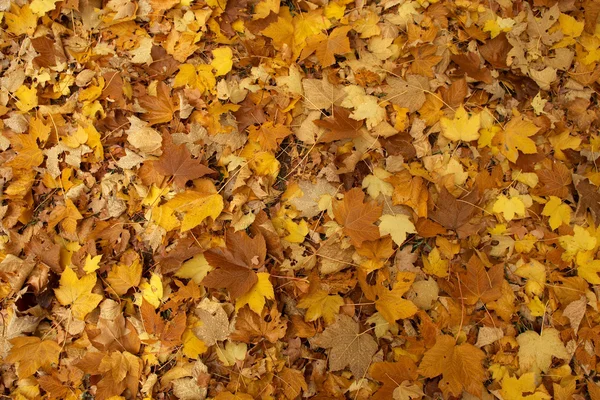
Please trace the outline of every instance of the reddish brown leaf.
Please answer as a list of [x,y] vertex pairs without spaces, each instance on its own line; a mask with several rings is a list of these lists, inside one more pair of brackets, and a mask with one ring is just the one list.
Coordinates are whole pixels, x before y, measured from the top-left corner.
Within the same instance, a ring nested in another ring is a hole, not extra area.
[[547,160],[542,163],[543,168],[536,171],[537,176],[538,175],[540,184],[536,189],[536,195],[541,196],[556,196],[562,198],[566,198],[570,192],[569,188],[572,181],[572,173],[561,161],[553,161]]
[[394,390],[404,381],[412,381],[416,380],[418,376],[417,371],[417,367],[413,360],[406,356],[401,356],[397,362],[378,362],[373,364],[370,369],[370,373],[373,378],[383,384],[372,397],[373,400],[388,400],[394,398]]
[[204,255],[209,264],[216,268],[207,275],[202,282],[203,285],[212,288],[225,288],[229,290],[230,294],[233,298],[237,298],[248,292],[257,281],[258,279],[254,269],[260,268],[264,263],[266,255],[266,245],[265,240],[262,235],[257,235],[252,239],[243,231],[233,233],[229,232],[226,238],[226,249],[219,248],[206,251]]
[[588,209],[590,211],[596,224],[600,224],[600,194],[597,186],[591,184],[589,180],[585,179],[580,182],[576,187],[579,197],[579,201],[577,207],[576,214],[579,216],[583,216]]
[[188,181],[199,178],[205,175],[216,172],[211,169],[201,164],[199,160],[192,158],[190,152],[184,144],[174,145],[170,141],[163,146],[163,153],[159,159],[154,164],[154,169],[161,174],[165,176],[172,176],[174,184],[182,189]]
[[156,89],[156,96],[145,95],[139,98],[139,103],[147,111],[142,117],[151,125],[168,122],[171,121],[176,110],[175,106],[171,98],[169,87],[164,82],[159,82]]
[[456,198],[443,186],[436,203],[436,208],[430,215],[431,219],[439,223],[443,226],[449,229],[457,230],[464,225],[468,223],[476,209],[476,206],[478,202],[478,194],[477,190],[472,190],[465,196],[459,199]]
[[350,139],[360,136],[360,130],[364,123],[363,119],[358,121],[350,118],[350,113],[347,109],[338,106],[334,106],[332,115],[320,120],[312,121],[316,125],[324,128],[328,130],[317,140],[320,142],[329,143],[337,140]]
[[380,237],[379,228],[373,224],[378,220],[382,213],[383,207],[374,201],[364,202],[364,192],[358,188],[354,188],[347,192],[343,200],[334,202],[333,209],[336,221],[343,226],[343,232],[348,235],[355,246],[360,247],[363,241],[368,240],[375,240]]

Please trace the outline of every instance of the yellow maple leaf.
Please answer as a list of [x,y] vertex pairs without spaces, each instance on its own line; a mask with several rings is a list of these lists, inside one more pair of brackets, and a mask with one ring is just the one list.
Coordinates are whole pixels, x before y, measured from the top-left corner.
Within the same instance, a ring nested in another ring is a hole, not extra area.
[[14,93],[15,97],[19,100],[16,103],[17,107],[22,111],[27,112],[29,111],[38,105],[37,89],[32,87],[30,88],[25,85],[21,85]]
[[[508,374],[504,375],[502,382],[502,387],[500,392],[504,400],[542,400],[552,398],[548,394],[537,390],[537,387],[535,383],[535,374],[532,372],[522,374],[519,378],[509,376]],[[529,393],[526,395],[523,393]]]
[[48,12],[54,10],[56,7],[56,3],[61,0],[33,0],[30,5],[31,11],[39,16],[43,16]]
[[237,299],[235,307],[238,310],[247,304],[251,310],[260,315],[265,305],[267,299],[273,299],[275,298],[273,286],[269,280],[270,274],[265,272],[257,273],[258,280],[248,292]]
[[379,230],[382,235],[390,234],[394,242],[399,246],[406,240],[407,233],[416,233],[416,229],[414,225],[410,220],[408,216],[403,214],[393,215],[384,215],[379,218],[380,221]]
[[37,337],[21,336],[9,340],[13,347],[4,361],[13,363],[18,362],[17,373],[19,378],[23,379],[32,375],[41,367],[47,368],[54,364],[58,364],[61,347],[56,341],[50,340],[43,340]]
[[284,221],[284,228],[288,231],[288,235],[283,239],[291,243],[302,243],[309,232],[309,229],[306,220],[301,219],[299,223],[295,223],[292,219],[285,218]]
[[424,267],[423,271],[428,274],[437,276],[443,278],[448,276],[448,271],[449,261],[442,258],[439,249],[435,246],[432,251],[426,256],[428,257],[423,256],[422,259]]
[[88,254],[85,261],[83,269],[85,272],[89,274],[95,271],[100,268],[99,264],[102,258],[102,255],[100,255],[92,257],[92,256]]
[[545,328],[540,336],[536,331],[527,331],[519,335],[516,339],[519,345],[519,353],[518,351],[519,364],[522,371],[538,372],[540,371],[545,372],[550,368],[552,361],[552,356],[567,361],[570,357],[559,335],[559,331],[553,328]]
[[598,274],[600,271],[600,260],[592,260],[577,267],[578,276],[582,277],[584,279],[591,284],[596,285],[600,284],[600,277]]
[[525,205],[523,201],[518,197],[514,196],[509,198],[505,195],[499,195],[493,206],[493,212],[503,215],[506,221],[510,221],[517,216],[521,217],[525,216]]
[[124,295],[130,288],[139,286],[142,272],[142,266],[140,260],[136,257],[133,262],[129,265],[122,263],[120,263],[112,267],[107,276],[107,281],[116,294],[120,295]]
[[141,296],[137,295],[135,305],[141,306],[143,298],[144,299],[155,308],[159,307],[164,294],[162,281],[161,276],[155,273],[152,273],[150,279],[151,280],[144,280],[139,286],[141,292]]
[[36,31],[38,16],[32,12],[29,4],[26,4],[19,8],[15,3],[11,2],[10,12],[5,12],[5,20],[7,27],[7,31],[17,36],[26,34],[31,35]]
[[415,274],[408,272],[399,272],[397,275],[397,281],[391,290],[383,289],[379,291],[378,298],[375,303],[377,309],[381,314],[390,324],[394,324],[396,320],[408,318],[415,314],[418,310],[414,303],[408,300],[401,298],[411,286],[415,278]]
[[581,138],[575,136],[571,136],[569,131],[565,129],[565,131],[558,135],[551,136],[549,139],[550,144],[551,144],[554,151],[555,158],[559,160],[566,160],[566,157],[562,150],[569,149],[578,150],[580,145],[582,141]]
[[566,251],[561,258],[568,260],[576,256],[578,253],[585,252],[592,250],[597,246],[597,239],[590,234],[590,232],[581,226],[575,225],[573,229],[574,233],[573,235],[566,235],[558,238],[560,246]]
[[74,271],[70,267],[66,267],[61,275],[59,288],[55,290],[55,295],[60,304],[66,306],[71,306],[72,311],[75,318],[83,320],[88,313],[94,310],[103,298],[103,296],[92,292],[97,280],[96,273],[88,274],[79,279]]
[[314,321],[323,316],[324,321],[328,324],[335,322],[336,316],[339,312],[340,307],[345,303],[341,296],[337,295],[329,295],[325,290],[318,290],[313,293],[307,295],[298,302],[297,307],[302,308],[307,308],[305,316],[305,321]]
[[479,131],[481,124],[481,120],[480,113],[475,113],[470,117],[462,105],[456,111],[453,119],[442,117],[440,120],[442,135],[452,141],[470,141],[477,140],[480,136]]
[[215,76],[219,76],[226,75],[232,69],[233,63],[232,56],[233,58],[233,53],[230,47],[221,47],[212,50],[213,58],[211,64],[215,71]]
[[535,135],[538,132],[539,128],[529,121],[525,120],[519,115],[510,120],[506,125],[504,129],[496,133],[492,140],[492,144],[498,148],[500,152],[510,161],[514,163],[517,160],[519,151],[525,154],[533,154],[537,153],[537,148],[535,142],[528,137]]
[[213,267],[208,264],[208,262],[202,253],[196,255],[189,260],[183,263],[179,270],[175,274],[175,276],[180,278],[187,279],[192,279],[195,283],[200,284],[201,282],[208,273],[213,270]]
[[184,214],[181,224],[181,231],[184,232],[194,228],[202,223],[208,217],[215,219],[220,215],[223,209],[224,205],[222,196],[217,193],[209,194],[201,193],[196,191],[188,190],[175,196],[174,198],[165,204],[165,206],[177,212]]
[[183,347],[182,351],[185,356],[192,359],[197,359],[201,353],[202,354],[208,350],[208,348],[205,343],[194,334],[193,329],[203,325],[200,319],[191,313],[187,318],[187,326],[182,335],[182,341]]
[[555,230],[563,224],[568,225],[571,219],[571,209],[568,205],[561,202],[561,199],[555,196],[550,196],[550,200],[546,203],[542,212],[542,215],[550,217],[549,220],[549,224],[552,230]]

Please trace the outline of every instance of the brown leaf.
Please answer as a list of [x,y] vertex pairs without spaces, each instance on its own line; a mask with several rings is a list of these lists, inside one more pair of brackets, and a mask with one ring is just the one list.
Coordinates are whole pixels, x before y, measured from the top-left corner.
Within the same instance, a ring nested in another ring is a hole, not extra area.
[[299,395],[301,395],[302,391],[307,391],[308,387],[303,372],[299,370],[290,368],[284,367],[278,375],[281,381],[280,387],[284,395],[288,400],[292,400],[298,398]]
[[484,45],[479,46],[479,50],[484,59],[490,63],[495,68],[507,68],[507,60],[508,54],[513,46],[509,43],[505,33],[502,33],[494,38],[487,41]]
[[318,142],[329,143],[338,140],[357,138],[360,134],[360,130],[364,123],[364,119],[358,121],[350,118],[350,112],[344,108],[339,106],[334,106],[332,115],[320,120],[314,120],[313,123],[328,130],[322,136],[318,138]]
[[583,216],[588,209],[590,211],[596,224],[600,224],[600,194],[598,191],[598,187],[590,183],[589,179],[585,179],[578,183],[576,187],[579,197],[579,201],[577,206],[576,213],[579,216]]
[[185,313],[174,310],[175,316],[174,318],[165,323],[160,314],[155,312],[154,307],[148,303],[144,298],[140,307],[143,325],[145,329],[148,333],[153,334],[160,339],[161,343],[166,347],[173,347],[181,344],[181,337],[186,327],[186,323],[187,317]]
[[207,275],[201,283],[210,288],[224,288],[228,289],[233,299],[237,298],[248,292],[254,285],[257,282],[258,278],[254,269],[260,268],[264,263],[266,255],[266,245],[265,240],[262,235],[258,235],[251,239],[243,230],[235,233],[228,232],[226,239],[226,249],[217,248],[206,251],[204,255],[209,264],[216,268]]
[[556,196],[562,198],[569,196],[570,192],[569,188],[572,182],[572,173],[561,161],[553,161],[547,160],[542,163],[543,168],[536,171],[540,184],[536,189],[535,194],[539,196]]
[[482,393],[483,383],[485,379],[485,372],[483,368],[482,362],[485,357],[485,353],[471,344],[467,343],[456,345],[455,339],[450,336],[445,335],[438,336],[434,347],[426,352],[419,366],[418,372],[427,378],[431,378],[442,375],[442,379],[439,385],[445,395],[460,396],[464,390],[475,396],[480,397]]
[[445,102],[449,105],[453,107],[457,107],[463,103],[468,94],[468,87],[466,79],[464,77],[453,82],[448,89],[440,89],[442,92],[442,97]]
[[326,330],[315,338],[311,343],[317,346],[331,349],[329,355],[329,366],[331,371],[335,372],[343,369],[348,366],[356,379],[360,379],[364,377],[374,355],[378,348],[377,342],[367,333],[360,333],[358,323],[352,318],[344,314],[340,314],[336,322],[325,329]]
[[202,323],[201,326],[194,328],[194,334],[204,342],[207,346],[211,346],[217,343],[217,341],[222,341],[227,339],[230,333],[229,326],[229,320],[226,313],[221,306],[217,306],[213,312],[200,308],[196,309],[196,314]]
[[142,117],[151,125],[168,122],[172,120],[174,114],[177,109],[172,101],[169,88],[164,82],[159,82],[156,89],[156,96],[151,96],[147,94],[139,98],[139,103],[147,111]]
[[468,262],[466,266],[466,273],[462,275],[460,284],[465,303],[472,306],[480,300],[484,303],[495,301],[502,296],[501,286],[504,279],[504,269],[503,264],[496,264],[487,271],[481,260],[474,254]]
[[188,181],[199,178],[205,175],[214,173],[215,171],[201,164],[199,160],[192,158],[190,153],[185,144],[175,145],[169,141],[163,146],[163,153],[159,159],[154,164],[154,169],[161,174],[165,176],[172,176],[174,184],[182,189]]
[[404,381],[414,381],[418,378],[417,367],[413,360],[407,356],[400,356],[397,362],[378,362],[373,364],[370,369],[370,373],[373,378],[383,384],[372,397],[373,400],[388,400],[394,398],[394,390]]
[[348,235],[355,246],[360,247],[363,241],[368,240],[375,240],[380,237],[379,228],[373,224],[382,214],[383,207],[374,201],[364,202],[365,193],[359,188],[354,188],[346,193],[343,200],[334,202],[333,209],[336,221],[343,226],[343,232]]
[[231,339],[247,343],[258,343],[264,338],[270,342],[275,343],[280,339],[284,337],[287,329],[287,320],[283,318],[276,308],[272,308],[270,311],[266,308],[262,311],[262,315],[258,315],[247,307],[244,307],[238,312],[236,320],[236,330],[230,336]]
[[480,59],[478,55],[474,52],[470,52],[466,54],[460,54],[451,56],[452,61],[456,63],[460,68],[460,70],[467,74],[470,77],[477,81],[481,81],[490,85],[493,81],[490,70],[485,67],[480,67]]
[[476,206],[479,200],[478,191],[474,189],[465,196],[457,200],[445,187],[442,187],[436,205],[436,209],[430,213],[430,218],[439,223],[446,228],[449,229],[457,230],[464,225],[469,222],[473,214],[476,210]]

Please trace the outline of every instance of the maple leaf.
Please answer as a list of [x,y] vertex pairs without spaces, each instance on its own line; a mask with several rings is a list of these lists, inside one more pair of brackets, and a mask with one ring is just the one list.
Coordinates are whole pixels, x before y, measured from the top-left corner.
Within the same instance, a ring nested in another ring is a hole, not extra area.
[[10,340],[11,345],[13,346],[5,361],[13,363],[18,362],[17,371],[19,378],[23,379],[32,375],[41,368],[48,368],[53,364],[58,364],[61,347],[56,341],[50,340],[43,340],[37,337],[31,337],[21,336]]
[[451,140],[456,141],[471,141],[479,139],[479,131],[481,124],[480,114],[478,113],[470,117],[469,116],[463,106],[461,105],[456,112],[454,118],[451,120],[447,118],[443,117],[440,120],[440,125],[442,129],[442,135]]
[[71,306],[72,311],[75,318],[83,320],[87,314],[94,310],[103,298],[101,294],[91,293],[96,283],[97,278],[95,273],[88,274],[79,279],[76,274],[71,268],[67,267],[63,272],[60,279],[60,287],[55,290],[55,295],[60,304],[67,306]]
[[364,192],[358,188],[354,188],[346,193],[343,200],[333,202],[333,210],[336,221],[343,226],[343,232],[348,235],[355,246],[360,247],[363,241],[368,240],[375,240],[380,237],[379,228],[373,224],[381,215],[383,207],[372,200],[364,204]]
[[383,87],[386,94],[387,94],[385,100],[402,107],[407,108],[411,113],[420,109],[425,103],[427,99],[425,93],[429,91],[430,86],[427,77],[412,75],[407,75],[406,80],[399,78],[395,78],[391,77],[386,79],[387,85]]
[[600,224],[600,194],[598,190],[598,187],[590,183],[589,179],[586,179],[579,182],[576,187],[579,196],[579,200],[576,211],[576,215],[581,216],[588,210],[590,211],[596,224]]
[[326,67],[336,63],[334,54],[342,55],[351,52],[350,43],[347,34],[352,29],[349,25],[344,27],[339,27],[334,29],[329,36],[321,35],[309,39],[307,45],[302,51],[300,58],[302,60],[306,58],[315,52],[317,57],[320,62],[322,67]]
[[366,333],[360,333],[358,323],[352,318],[346,315],[339,315],[336,323],[331,325],[311,342],[320,347],[330,348],[329,361],[330,370],[335,372],[343,369],[348,366],[356,379],[360,379],[364,377],[372,357],[378,349],[378,345],[372,337]]
[[479,198],[477,190],[473,190],[466,195],[459,199],[455,198],[445,187],[442,186],[436,206],[437,208],[429,215],[433,220],[439,223],[446,228],[456,230],[460,229],[464,225],[468,223],[476,209]]
[[165,176],[172,176],[173,182],[176,186],[183,188],[187,181],[199,178],[205,175],[214,173],[215,171],[201,164],[200,161],[192,158],[190,152],[184,144],[178,145],[174,145],[171,141],[163,146],[163,153],[158,161],[154,162],[154,169],[159,173]]
[[297,307],[307,309],[305,316],[305,321],[314,321],[321,317],[322,317],[327,324],[330,324],[334,322],[341,306],[345,303],[340,295],[329,295],[325,290],[315,290],[315,291],[305,296],[298,302]]
[[485,357],[485,353],[476,347],[468,343],[457,345],[453,337],[446,335],[440,335],[436,339],[435,345],[425,353],[418,369],[419,373],[427,378],[431,378],[442,375],[442,379],[438,385],[446,395],[460,396],[464,390],[475,396],[481,396],[485,374],[483,367],[482,362]]
[[432,68],[440,62],[444,58],[435,54],[437,51],[437,46],[429,44],[411,48],[410,51],[414,59],[411,63],[410,69],[413,73],[424,76],[424,77],[433,78],[434,74]]
[[526,331],[519,335],[516,339],[519,345],[519,350],[518,354],[519,360],[519,365],[522,371],[540,372],[539,371],[545,372],[550,368],[552,361],[552,357],[568,360],[570,356],[559,336],[559,331],[553,328],[545,328],[541,335],[534,331]]
[[405,381],[414,381],[418,378],[417,367],[412,359],[406,356],[400,356],[397,362],[375,362],[370,368],[369,372],[372,377],[383,384],[372,397],[373,400],[386,400],[394,398],[394,391]]
[[247,308],[240,309],[237,315],[236,322],[236,330],[230,335],[230,339],[241,341],[245,343],[257,343],[265,337],[270,343],[275,343],[280,339],[285,336],[287,329],[287,320],[282,317],[275,307],[270,310],[266,308],[259,314],[256,313]]
[[308,390],[308,385],[304,377],[303,371],[295,369],[284,367],[278,375],[282,383],[280,387],[284,395],[288,400],[292,400],[297,398],[302,392]]
[[254,285],[248,292],[237,298],[235,306],[237,311],[238,310],[247,304],[250,309],[258,314],[261,313],[265,305],[267,299],[274,299],[275,297],[273,287],[269,280],[270,274],[263,272],[257,273],[257,281]]
[[199,338],[208,346],[211,346],[217,343],[217,341],[223,341],[227,339],[230,333],[229,324],[229,320],[226,313],[220,305],[216,305],[212,307],[198,308],[195,313],[201,321],[201,325],[194,328],[193,333]]
[[541,196],[555,196],[561,198],[565,198],[569,196],[570,192],[570,185],[572,182],[572,171],[559,161],[554,161],[546,160],[541,163],[542,168],[536,171],[540,184],[536,189],[535,194]]
[[116,294],[121,295],[125,294],[130,288],[139,286],[142,272],[142,267],[139,259],[135,258],[130,265],[120,263],[112,267],[107,277],[107,281]]
[[511,162],[516,162],[520,152],[526,154],[532,154],[537,153],[537,148],[535,142],[528,137],[535,135],[540,129],[531,122],[526,120],[521,116],[517,116],[510,120],[503,129],[493,137],[492,141],[493,145],[498,147],[500,152]]
[[274,124],[270,121],[269,121],[257,127],[253,126],[249,128],[249,139],[257,142],[261,145],[263,149],[268,151],[276,149],[281,140],[288,136],[292,133],[289,128],[281,124]]
[[502,264],[496,264],[488,271],[481,260],[474,254],[467,263],[465,273],[461,275],[461,288],[465,303],[471,305],[475,304],[480,300],[485,303],[491,302],[500,298],[502,294],[501,289],[501,285],[504,280],[504,269]]
[[397,280],[391,290],[389,290],[382,288],[377,292],[378,298],[375,303],[376,308],[381,314],[390,324],[394,324],[396,320],[408,318],[414,315],[418,310],[416,306],[410,301],[402,298],[403,295],[409,290],[413,283],[415,278],[415,274],[410,272],[399,272],[396,278]]
[[258,280],[258,276],[254,270],[260,268],[264,263],[266,255],[266,245],[265,240],[262,235],[257,235],[251,239],[245,232],[228,233],[226,239],[226,249],[212,249],[205,252],[204,255],[209,264],[217,269],[212,271],[203,279],[202,284],[211,288],[224,288],[228,289],[232,298],[236,299],[249,292]]
[[146,95],[139,98],[139,102],[146,112],[143,116],[146,121],[151,125],[168,122],[172,120],[174,114],[177,110],[171,99],[169,87],[164,82],[159,82],[156,88],[156,96]]
[[401,214],[396,215],[384,215],[380,217],[380,221],[379,229],[380,233],[384,235],[389,234],[397,245],[400,246],[405,242],[407,233],[416,233],[415,227],[407,215]]
[[178,313],[177,311],[174,318],[165,323],[160,314],[156,312],[153,306],[148,302],[143,300],[140,308],[142,321],[145,329],[147,333],[155,335],[165,347],[173,347],[181,344],[181,338],[186,326],[186,321],[187,317],[185,313]]
[[352,139],[360,136],[360,130],[364,124],[364,120],[356,120],[350,117],[350,112],[345,108],[334,105],[332,115],[320,120],[314,120],[313,123],[318,126],[326,129],[327,131],[317,139],[318,142],[329,143],[337,140]]

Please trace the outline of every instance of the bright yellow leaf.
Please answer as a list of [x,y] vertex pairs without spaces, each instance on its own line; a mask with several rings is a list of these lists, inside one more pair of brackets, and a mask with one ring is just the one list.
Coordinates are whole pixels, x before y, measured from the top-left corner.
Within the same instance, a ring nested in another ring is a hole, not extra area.
[[70,267],[66,267],[61,275],[59,288],[54,290],[56,297],[60,304],[66,306],[71,306],[74,317],[78,319],[83,320],[87,314],[94,310],[103,298],[104,296],[91,292],[95,285],[97,278],[95,273],[86,275],[79,279],[74,271]]
[[232,51],[230,47],[221,47],[212,50],[213,59],[211,64],[215,70],[215,76],[219,76],[226,75],[232,69],[233,63],[232,59],[233,55]]
[[493,212],[498,214],[502,214],[507,221],[511,221],[513,219],[517,216],[521,217],[525,216],[525,205],[522,200],[518,197],[513,197],[509,198],[505,195],[499,195],[493,206]]
[[184,214],[181,226],[181,231],[184,232],[194,228],[202,223],[208,217],[215,219],[220,215],[223,209],[224,205],[222,196],[217,193],[207,195],[196,191],[190,190],[180,193],[164,205],[173,210]]
[[542,400],[552,398],[547,394],[540,391],[536,391],[537,387],[535,383],[535,374],[532,372],[522,374],[519,378],[509,376],[508,374],[504,375],[500,392],[504,400]]
[[600,277],[598,274],[600,271],[600,260],[593,260],[578,266],[577,269],[578,275],[584,279],[591,284],[596,285],[600,284]]
[[597,239],[590,234],[585,228],[575,225],[573,229],[575,234],[558,237],[558,239],[561,246],[566,251],[563,255],[563,259],[569,259],[581,252],[585,252],[595,248],[597,244]]
[[302,243],[309,232],[308,224],[307,224],[306,220],[302,219],[299,223],[296,223],[291,219],[286,218],[284,221],[285,225],[285,229],[288,231],[288,235],[283,238],[290,243]]
[[21,85],[14,93],[15,97],[19,100],[16,103],[17,107],[22,111],[27,112],[29,111],[38,105],[37,89],[32,87],[30,88],[25,85]]
[[528,137],[535,135],[538,132],[539,128],[529,121],[524,120],[521,115],[510,120],[506,125],[504,129],[496,133],[492,140],[492,144],[498,148],[500,152],[511,162],[516,162],[519,150],[525,154],[533,154],[537,153],[537,148],[535,142]]
[[401,298],[411,286],[415,278],[415,274],[408,272],[399,272],[397,275],[397,281],[391,290],[383,289],[379,291],[378,298],[375,303],[377,309],[381,314],[390,324],[394,324],[396,320],[408,318],[415,314],[418,310],[414,303],[408,300]]
[[161,277],[157,273],[152,273],[150,280],[145,280],[139,285],[142,295],[137,297],[135,304],[141,306],[142,302],[142,298],[144,299],[155,308],[159,307],[164,294],[163,289],[163,285]]
[[93,258],[92,256],[88,254],[86,258],[85,263],[83,268],[85,272],[89,274],[95,271],[100,268],[99,264],[101,260],[102,256],[103,255],[94,256]]
[[36,31],[38,16],[33,13],[29,4],[24,4],[20,9],[16,4],[11,2],[10,12],[6,12],[4,16],[8,32],[18,36],[26,34],[31,35]]
[[442,258],[440,252],[437,247],[434,247],[432,251],[426,256],[428,257],[423,256],[422,259],[424,267],[423,271],[428,274],[437,276],[442,278],[448,276],[448,271],[449,261]]
[[208,264],[208,262],[202,253],[196,255],[189,260],[183,263],[179,270],[175,274],[175,276],[180,278],[187,279],[192,279],[195,283],[200,284],[201,282],[208,273],[213,270],[213,267]]
[[480,113],[473,114],[470,118],[462,104],[457,110],[453,119],[442,117],[440,120],[442,135],[452,141],[470,141],[477,140],[480,136],[479,131],[481,124],[481,120]]
[[124,295],[130,288],[139,286],[142,272],[142,266],[139,258],[135,258],[131,265],[120,263],[112,267],[110,272],[108,273],[107,280],[110,286],[110,288],[114,290],[117,295]]
[[48,12],[54,10],[56,7],[56,3],[61,0],[33,0],[30,5],[31,11],[39,16],[43,16]]
[[552,136],[548,139],[551,145],[556,159],[565,161],[566,157],[562,150],[569,149],[578,150],[580,145],[582,141],[580,137],[575,136],[571,136],[569,131],[565,129],[561,134]]
[[527,263],[518,262],[517,265],[518,266],[514,273],[518,276],[528,280],[525,286],[526,291],[530,294],[540,295],[543,293],[546,281],[546,267],[538,261],[532,258],[531,261]]
[[408,216],[403,214],[392,215],[384,215],[379,218],[381,222],[379,226],[380,233],[383,235],[390,234],[394,242],[399,246],[406,240],[407,233],[416,233],[416,229],[414,225],[410,220]]
[[345,303],[341,296],[337,295],[329,295],[325,290],[318,290],[302,298],[297,305],[298,308],[307,308],[305,316],[305,321],[314,321],[323,316],[324,321],[328,324],[335,322],[336,317],[339,313],[339,309]]
[[250,290],[250,291],[240,297],[236,301],[236,310],[238,310],[247,304],[251,310],[260,315],[265,305],[267,299],[275,299],[274,290],[269,278],[270,277],[269,273],[262,272],[257,274],[258,280]]
[[549,224],[552,230],[555,230],[563,224],[568,225],[571,220],[571,209],[568,205],[561,202],[561,199],[555,196],[550,196],[550,200],[546,204],[542,212],[542,215],[549,216]]

